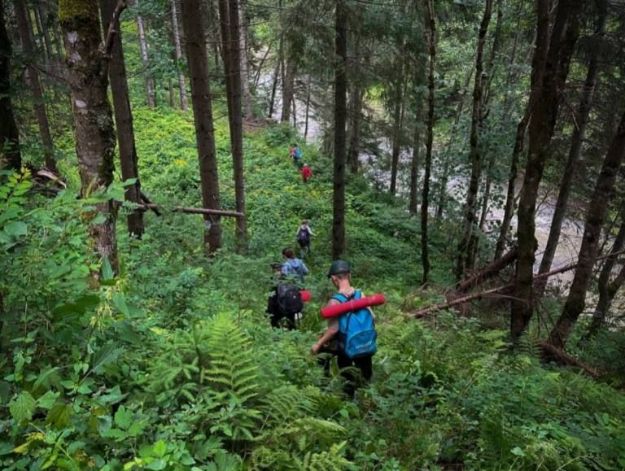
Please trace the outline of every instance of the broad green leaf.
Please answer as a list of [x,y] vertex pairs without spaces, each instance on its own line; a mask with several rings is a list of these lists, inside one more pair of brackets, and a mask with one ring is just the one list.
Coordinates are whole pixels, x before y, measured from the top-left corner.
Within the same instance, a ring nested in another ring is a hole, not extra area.
[[132,423],[133,419],[133,413],[127,409],[122,405],[117,410],[114,417],[114,421],[116,425],[123,429],[128,429]]
[[146,469],[153,470],[162,470],[166,468],[167,464],[165,460],[159,459],[152,462],[146,466]]
[[103,257],[102,260],[102,268],[101,266],[102,280],[104,281],[108,281],[114,279],[114,275],[112,267],[108,258],[109,257]]
[[128,317],[130,314],[128,307],[126,303],[126,299],[123,293],[115,292],[117,293],[113,293],[112,297],[112,301],[115,307],[123,314]]
[[36,401],[28,391],[23,391],[9,404],[9,408],[11,415],[15,421],[19,423],[25,420],[31,420],[34,411],[36,406]]
[[63,428],[69,424],[70,419],[72,410],[70,405],[62,403],[57,403],[50,409],[46,418],[46,422],[53,425],[58,428]]
[[47,410],[51,409],[54,404],[59,397],[60,393],[51,391],[48,391],[42,396],[37,399],[37,406]]
[[7,224],[4,228],[4,232],[10,236],[16,238],[27,235],[27,225],[20,221],[14,221]]
[[154,455],[158,457],[163,457],[167,451],[167,445],[164,440],[159,440],[154,444],[153,449]]

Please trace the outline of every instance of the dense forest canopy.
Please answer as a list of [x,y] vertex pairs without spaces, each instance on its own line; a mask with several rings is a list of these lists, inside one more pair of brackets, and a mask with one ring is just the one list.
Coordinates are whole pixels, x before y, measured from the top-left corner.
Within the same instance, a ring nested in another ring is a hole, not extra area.
[[[621,0],[93,0],[0,0],[0,469],[197,470],[267,469],[272,470],[457,470],[468,469],[625,470],[625,326],[623,285],[625,280],[625,6]],[[352,304],[377,292],[375,313]],[[328,321],[317,313],[327,304],[342,314]]]

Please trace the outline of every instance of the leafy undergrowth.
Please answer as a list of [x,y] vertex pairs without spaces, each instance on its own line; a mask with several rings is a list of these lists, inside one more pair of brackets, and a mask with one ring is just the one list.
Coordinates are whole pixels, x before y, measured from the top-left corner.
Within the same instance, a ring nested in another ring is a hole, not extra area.
[[[53,200],[29,195],[29,175],[4,176],[0,194],[2,291],[4,306],[0,391],[0,465],[1,469],[206,470],[258,469],[279,470],[522,469],[569,470],[625,468],[625,398],[610,386],[593,382],[573,372],[541,367],[530,344],[515,355],[508,353],[505,332],[486,328],[478,321],[442,313],[432,325],[407,319],[404,312],[435,300],[436,294],[412,290],[419,278],[418,224],[401,207],[381,203],[363,179],[350,180],[348,200],[348,258],[353,262],[355,284],[369,292],[385,291],[389,302],[377,310],[380,348],[374,362],[374,379],[370,386],[359,390],[354,401],[342,398],[340,376],[325,377],[308,351],[322,325],[315,312],[332,289],[323,274],[328,265],[331,218],[331,162],[308,145],[303,151],[316,172],[311,184],[303,186],[285,151],[293,138],[289,129],[277,126],[248,135],[245,142],[250,248],[248,256],[233,255],[233,221],[224,221],[225,248],[211,262],[205,259],[200,243],[204,226],[200,217],[167,212],[161,217],[146,213],[147,231],[142,241],[127,239],[121,213],[118,234],[123,273],[114,280],[104,266],[100,287],[91,287],[89,273],[100,269],[91,257],[82,211],[103,195],[77,201],[75,173],[69,177],[74,186]],[[138,109],[135,116],[143,189],[162,206],[199,205],[200,194],[192,123],[188,114]],[[292,244],[299,219],[309,218],[315,232],[308,284],[315,295],[297,332],[271,329],[263,313],[271,281],[269,263],[278,259],[282,248]],[[230,160],[223,121],[217,127],[223,207],[234,207]],[[436,282],[445,283],[451,262],[445,255],[453,228],[440,227],[433,235]],[[121,200],[123,188],[116,184],[108,194]],[[73,168],[70,150],[62,168]]]

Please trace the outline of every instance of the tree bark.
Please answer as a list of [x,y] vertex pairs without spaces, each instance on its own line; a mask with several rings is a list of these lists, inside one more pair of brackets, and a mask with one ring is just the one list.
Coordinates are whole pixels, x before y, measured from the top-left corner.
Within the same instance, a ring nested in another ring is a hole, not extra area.
[[[115,137],[111,107],[107,96],[108,80],[108,59],[105,51],[101,50],[100,24],[97,11],[90,0],[59,0],[59,17],[65,40],[66,60],[68,71],[67,76],[71,92],[75,134],[75,143],[81,183],[81,197],[88,197],[92,192],[105,190],[113,181]],[[115,273],[119,271],[116,242],[116,210],[112,200],[96,204],[97,211],[90,214],[92,218],[89,230],[95,246],[95,250],[103,260],[108,260]],[[105,218],[103,223],[94,223],[98,211]]]
[[19,134],[14,114],[11,99],[10,70],[10,62],[12,51],[10,40],[5,27],[4,9],[3,0],[0,0],[0,164],[5,165],[10,168],[17,170],[21,169],[21,155],[19,145]]
[[239,23],[240,27],[239,29],[240,71],[243,101],[243,117],[246,119],[253,119],[253,109],[252,96],[250,88],[250,73],[247,42],[248,38],[248,26],[247,17],[245,12],[246,8],[246,0],[238,0]]
[[[43,55],[45,64],[49,64],[50,60],[50,45],[46,43],[46,39],[43,30],[43,22],[40,14],[40,10],[35,6],[32,11],[33,24],[36,31],[36,37],[40,37],[41,49]],[[31,13],[27,11],[27,16]]]
[[478,227],[479,229],[479,233],[483,233],[486,220],[488,213],[493,176],[492,176],[495,159],[495,155],[491,155],[489,159],[486,171],[486,176],[484,193],[482,199],[481,203],[480,216]]
[[402,64],[400,75],[395,84],[396,88],[393,106],[393,124],[392,141],[391,164],[391,169],[389,193],[393,196],[396,194],[397,178],[399,160],[399,156],[401,151],[402,119],[403,115],[403,66]]
[[518,237],[519,257],[517,265],[515,288],[515,297],[511,304],[511,336],[516,341],[525,330],[533,314],[533,266],[537,243],[535,237],[535,214],[537,193],[549,152],[549,146],[555,125],[558,109],[560,92],[564,85],[566,74],[562,67],[568,72],[568,61],[577,38],[578,28],[577,14],[582,5],[575,0],[561,0],[558,4],[555,20],[549,40],[549,17],[548,2],[537,0],[537,41],[532,66],[530,105],[531,115],[529,126],[529,147],[525,175],[518,208]]
[[282,67],[283,69],[282,98],[282,105],[281,122],[289,123],[291,117],[291,113],[294,91],[295,66],[294,61],[289,57],[284,58]]
[[[621,269],[615,280],[610,282],[611,275],[617,260],[616,255],[606,259],[601,271],[598,282],[598,288],[599,298],[593,314],[592,320],[587,332],[586,337],[591,337],[596,334],[604,323],[615,295],[618,291],[625,280],[625,264]],[[623,220],[610,252],[610,255],[620,252],[625,244],[625,220]]]
[[470,137],[470,153],[469,158],[471,165],[471,172],[466,202],[464,208],[463,235],[459,245],[456,264],[456,279],[460,280],[465,271],[473,268],[474,262],[469,246],[474,235],[478,231],[477,208],[477,198],[479,182],[481,174],[482,158],[479,140],[480,126],[482,119],[482,109],[484,88],[483,62],[484,47],[492,10],[492,0],[486,0],[483,15],[478,34],[477,48],[475,64],[475,74],[473,96],[473,104]]
[[[148,46],[145,31],[143,16],[139,15],[136,18],[139,36],[139,41],[141,57],[145,73],[146,101],[148,108],[156,108],[156,96],[154,79],[150,70]],[[139,0],[135,0],[138,7]],[[198,14],[197,12],[193,14]]]
[[271,119],[274,113],[275,99],[277,89],[277,85],[281,75],[282,58],[283,54],[283,39],[284,38],[280,37],[279,43],[277,60],[273,76],[272,83],[270,99],[268,113],[268,117]]
[[[212,110],[212,101],[208,71],[208,63],[204,32],[202,15],[198,14],[200,10],[200,0],[182,0],[182,21],[185,38],[187,61],[189,69],[193,110],[198,152],[203,207],[209,209],[219,209],[220,204],[219,193],[219,183],[214,134]],[[221,230],[219,218],[205,215],[205,224],[204,241],[210,255],[214,253],[221,247]]]
[[[136,179],[135,183],[126,187],[125,194],[125,200],[136,204],[141,204],[141,190],[138,169],[138,159],[135,144],[132,113],[130,103],[120,25],[118,19],[112,24],[116,32],[112,46],[108,72],[111,87],[120,160],[121,174],[123,180]],[[128,231],[130,235],[139,238],[144,234],[143,211],[136,210],[129,214],[127,218]],[[118,0],[100,0],[102,22],[105,31],[113,19],[113,14]]]
[[623,113],[616,135],[613,140],[607,153],[597,180],[591,201],[587,209],[584,233],[578,257],[578,266],[562,313],[552,330],[549,337],[549,343],[559,348],[564,348],[572,329],[585,306],[585,298],[592,274],[592,269],[596,260],[601,230],[609,207],[606,203],[611,200],[617,173],[625,157],[625,113]]
[[24,53],[27,57],[27,77],[33,95],[35,116],[37,121],[43,149],[44,163],[47,169],[54,173],[58,173],[54,156],[54,146],[50,131],[48,118],[46,110],[43,91],[37,69],[31,65],[35,59],[35,50],[27,18],[28,11],[24,0],[16,0],[14,4],[19,33]]
[[[418,182],[420,162],[421,130],[421,125],[420,121],[421,117],[420,109],[417,109],[415,115],[415,121],[413,137],[413,145],[412,143],[413,150],[411,163],[410,182],[409,209],[410,215],[416,215],[418,207]],[[416,108],[420,108],[419,104]]]
[[[44,48],[46,52],[46,56],[49,61],[54,57],[54,51],[53,51],[51,38],[49,33],[47,17],[44,6],[39,2],[35,2],[34,7],[40,23],[41,27],[41,31],[43,36]],[[27,8],[23,3],[24,12],[27,14]]]
[[[550,270],[553,262],[568,204],[573,178],[577,171],[583,141],[596,86],[599,63],[599,54],[593,53],[589,61],[586,78],[582,90],[582,96],[575,117],[574,127],[567,161],[562,178],[548,238],[539,269],[540,274]],[[607,16],[607,9],[604,5],[600,16],[594,38],[599,39],[604,35]],[[547,280],[543,279],[536,285],[535,294],[536,299],[542,297]]]
[[346,130],[347,108],[346,100],[347,90],[347,11],[343,0],[336,0],[335,34],[335,89],[334,118],[335,122],[334,139],[334,171],[333,194],[333,209],[332,256],[334,260],[341,257],[345,250],[345,175],[346,153]]
[[429,64],[428,67],[428,112],[427,125],[426,148],[425,172],[422,192],[421,213],[421,254],[423,274],[422,277],[422,285],[428,284],[430,267],[428,244],[428,218],[430,178],[432,162],[433,133],[434,121],[434,111],[435,89],[434,70],[436,54],[436,23],[432,0],[426,0],[427,11],[428,31]]
[[[241,66],[242,60],[240,56],[242,52],[239,47],[241,43],[239,39],[241,35],[239,20],[240,16],[238,10],[239,0],[229,0],[229,39],[231,46],[231,87],[232,95],[231,99],[232,107],[231,125],[230,129],[235,189],[235,205],[238,212],[245,214],[245,194],[244,171],[243,138],[242,109],[242,83]],[[237,243],[237,251],[241,253],[247,251],[247,234],[246,217],[237,217],[237,229],[236,233]]]
[[310,112],[311,92],[311,86],[312,79],[310,74],[307,79],[306,94],[305,112],[304,135],[304,142],[307,142],[307,139],[309,127],[309,116]]
[[494,260],[499,259],[502,255],[508,241],[508,235],[511,223],[515,210],[515,185],[518,175],[518,167],[520,157],[523,151],[526,131],[529,120],[530,106],[528,105],[524,115],[518,124],[515,136],[515,142],[512,154],[508,179],[507,192],[503,217],[498,238],[496,244]]
[[188,111],[188,100],[186,90],[185,76],[179,64],[182,62],[182,49],[177,8],[176,4],[178,0],[171,0],[172,21],[175,51],[176,68],[178,75],[178,82],[180,102],[180,108],[184,111]]

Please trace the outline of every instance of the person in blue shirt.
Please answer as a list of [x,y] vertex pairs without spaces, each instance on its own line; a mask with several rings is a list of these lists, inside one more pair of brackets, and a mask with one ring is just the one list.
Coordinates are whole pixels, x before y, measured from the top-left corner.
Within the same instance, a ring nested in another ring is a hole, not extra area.
[[304,283],[304,278],[309,272],[309,270],[301,259],[296,258],[293,250],[289,248],[285,248],[282,252],[285,259],[282,265],[281,270],[282,274],[287,277],[291,276],[296,278],[302,283]]

